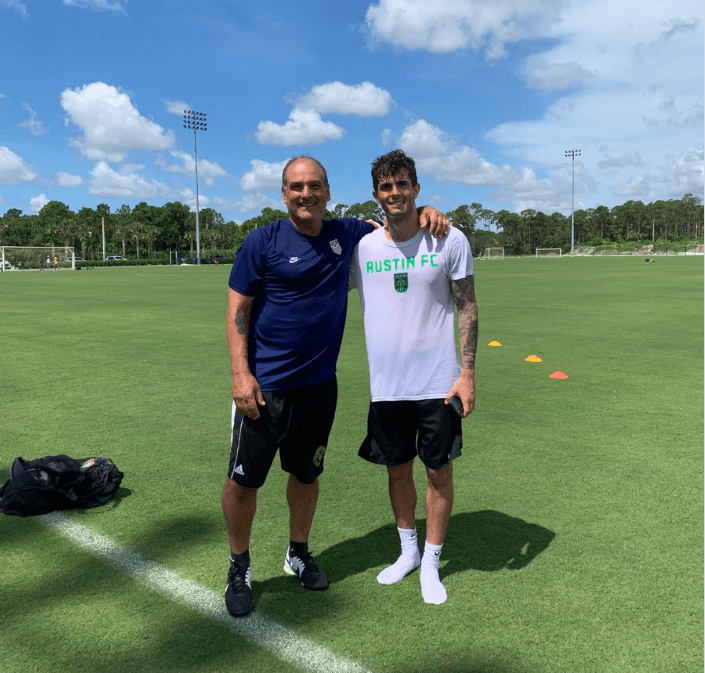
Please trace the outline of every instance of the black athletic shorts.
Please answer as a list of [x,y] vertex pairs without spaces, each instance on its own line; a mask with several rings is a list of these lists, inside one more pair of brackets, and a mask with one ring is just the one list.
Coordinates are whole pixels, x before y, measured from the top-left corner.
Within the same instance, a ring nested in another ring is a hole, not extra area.
[[432,469],[440,469],[462,454],[462,428],[461,419],[443,399],[429,399],[413,401],[393,401],[371,402],[368,415],[368,433],[359,450],[359,456],[373,463],[385,465],[403,465],[418,456],[424,465]]
[[312,484],[322,472],[324,457],[335,414],[337,399],[337,382],[335,377],[328,382],[275,392],[262,392],[267,405],[259,407],[260,418],[253,421],[233,405],[232,440],[228,476],[242,486],[260,488],[264,483],[278,449],[279,451],[281,468],[305,484]]

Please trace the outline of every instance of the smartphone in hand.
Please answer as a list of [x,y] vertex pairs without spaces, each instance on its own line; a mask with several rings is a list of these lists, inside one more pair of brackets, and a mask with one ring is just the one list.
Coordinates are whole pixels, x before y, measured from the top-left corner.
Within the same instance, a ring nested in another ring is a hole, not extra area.
[[449,404],[456,413],[461,419],[463,418],[464,410],[463,404],[459,396],[456,395],[449,400]]

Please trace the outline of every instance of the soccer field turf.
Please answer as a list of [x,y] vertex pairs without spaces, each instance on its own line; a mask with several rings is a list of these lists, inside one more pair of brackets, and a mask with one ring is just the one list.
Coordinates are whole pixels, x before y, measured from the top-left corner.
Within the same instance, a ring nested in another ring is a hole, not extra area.
[[[256,610],[289,631],[373,673],[690,673],[703,667],[703,476],[703,258],[659,258],[656,265],[631,258],[530,259],[475,262],[480,323],[476,410],[464,423],[464,455],[455,464],[456,497],[440,568],[450,598],[442,607],[423,604],[416,572],[395,586],[378,586],[375,574],[397,556],[398,544],[382,469],[362,462],[355,453],[365,431],[368,390],[366,359],[357,296],[351,295],[348,325],[338,368],[340,397],[310,548],[332,582],[328,592],[306,592],[281,570],[288,534],[285,476],[276,465],[260,494],[251,547]],[[229,454],[230,376],[224,329],[228,268],[214,267],[105,268],[92,271],[0,274],[0,480],[17,454],[29,459],[51,454],[109,456],[126,475],[118,498],[103,508],[67,513],[68,519],[117,542],[121,548],[220,595],[226,582],[228,551],[219,498]],[[0,670],[9,673],[180,671],[197,673],[307,670],[305,663],[294,664],[232,632],[227,625],[149,588],[35,520],[0,515]],[[417,469],[418,526],[422,538],[424,473]],[[565,381],[548,378],[557,369],[569,375]],[[525,362],[533,353],[543,362]]]

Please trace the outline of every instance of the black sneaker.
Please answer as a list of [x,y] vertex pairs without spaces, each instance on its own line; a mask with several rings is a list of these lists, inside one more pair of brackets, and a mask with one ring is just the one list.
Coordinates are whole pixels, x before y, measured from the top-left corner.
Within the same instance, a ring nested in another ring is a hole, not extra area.
[[286,573],[297,577],[305,589],[317,591],[328,589],[329,583],[327,577],[320,569],[309,552],[306,552],[299,556],[290,556],[290,551],[287,550],[283,569]]
[[228,612],[235,617],[240,617],[245,616],[251,612],[253,608],[253,602],[251,584],[251,569],[249,565],[246,568],[235,562],[231,561],[225,593],[225,601]]

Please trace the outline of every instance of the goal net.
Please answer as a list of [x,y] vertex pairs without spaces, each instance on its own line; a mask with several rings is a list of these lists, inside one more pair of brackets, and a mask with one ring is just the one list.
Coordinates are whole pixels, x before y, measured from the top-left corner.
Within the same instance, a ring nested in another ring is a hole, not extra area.
[[485,249],[484,259],[493,260],[497,260],[504,259],[504,248],[500,247],[489,247]]
[[562,253],[561,248],[537,248],[535,252],[536,257],[561,257]]
[[75,268],[75,256],[73,247],[54,246],[36,247],[7,246],[0,246],[0,271],[36,269]]

